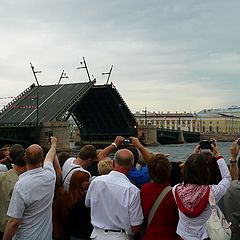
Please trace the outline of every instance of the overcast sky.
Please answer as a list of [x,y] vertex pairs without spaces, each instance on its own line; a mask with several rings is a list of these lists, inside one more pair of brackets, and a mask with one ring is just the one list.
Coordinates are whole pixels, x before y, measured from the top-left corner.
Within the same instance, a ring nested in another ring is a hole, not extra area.
[[75,70],[84,56],[90,72],[97,80],[97,84],[104,84],[107,78],[100,73],[109,71],[110,67],[114,65],[110,81],[114,84],[132,111],[142,111],[146,106],[149,111],[199,111],[205,108],[222,108],[240,104],[240,0],[98,0],[85,1],[78,0],[1,0],[0,15],[0,28],[1,32],[0,45],[0,107],[11,99],[7,98],[19,94],[35,82],[30,66],[31,61],[35,68],[43,72],[37,76],[41,85],[57,83],[64,68],[69,78],[63,79],[61,83],[80,82],[87,82],[87,76],[84,70]]

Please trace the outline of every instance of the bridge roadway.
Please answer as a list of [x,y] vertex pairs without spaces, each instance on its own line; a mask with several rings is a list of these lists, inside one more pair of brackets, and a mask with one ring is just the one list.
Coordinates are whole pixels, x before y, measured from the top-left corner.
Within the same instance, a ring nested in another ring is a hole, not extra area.
[[0,125],[8,124],[21,126],[22,125],[37,124],[43,122],[52,121],[52,120],[64,117],[64,115],[68,114],[69,109],[75,105],[77,101],[83,97],[93,85],[92,81],[87,83],[78,83],[70,84],[54,85],[38,86],[32,85],[28,90],[17,97],[10,103],[5,108],[0,115]]
[[[50,131],[44,127],[50,123],[52,131],[54,123],[67,121],[71,114],[80,131],[81,141],[82,144],[89,143],[108,143],[114,140],[117,135],[128,136],[136,135],[137,124],[136,120],[130,110],[113,84],[105,85],[95,85],[95,81],[89,81],[91,82],[54,85],[37,86],[33,84],[0,111],[0,143],[13,142],[37,142]],[[67,131],[67,129],[62,129],[62,131]],[[63,132],[58,134],[61,136]]]

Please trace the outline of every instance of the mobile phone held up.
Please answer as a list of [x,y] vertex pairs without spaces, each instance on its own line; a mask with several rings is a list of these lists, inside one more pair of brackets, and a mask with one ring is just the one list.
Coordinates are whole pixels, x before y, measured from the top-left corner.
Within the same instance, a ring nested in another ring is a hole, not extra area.
[[51,138],[53,135],[53,131],[49,131],[48,134],[48,141],[51,145]]

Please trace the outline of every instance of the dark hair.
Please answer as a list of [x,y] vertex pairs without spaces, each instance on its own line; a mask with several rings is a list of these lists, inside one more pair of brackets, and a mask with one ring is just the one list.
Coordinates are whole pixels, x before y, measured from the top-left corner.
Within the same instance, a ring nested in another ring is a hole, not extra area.
[[201,185],[208,185],[209,183],[210,175],[208,165],[203,155],[199,154],[191,154],[193,155],[189,156],[184,165],[183,172],[183,180],[185,185],[189,183]]
[[10,149],[9,156],[11,160],[11,162],[18,166],[25,166],[26,164],[26,163],[23,158],[25,151],[25,150],[22,145],[18,144],[15,144],[10,147]]
[[79,158],[83,160],[88,160],[88,159],[92,160],[96,159],[97,155],[97,153],[96,148],[92,145],[87,145],[83,146],[80,150],[80,151],[78,155]]
[[127,149],[133,153],[134,159],[134,166],[138,163],[139,159],[139,153],[137,149],[138,148],[132,147],[127,147]]
[[202,151],[200,154],[206,159],[209,169],[210,176],[209,183],[210,185],[214,184],[218,184],[222,179],[221,173],[215,157],[214,157],[210,151]]
[[183,162],[178,161],[180,162],[171,162],[171,166],[172,168],[170,178],[170,185],[173,186],[179,183],[182,183],[182,174],[180,165],[184,164],[183,163]]
[[60,152],[58,155],[59,165],[60,163],[61,169],[67,159],[70,158],[70,154],[66,152]]
[[157,155],[152,155],[147,164],[150,178],[154,181],[152,182],[161,183],[168,181],[170,176],[171,171],[171,167],[170,163],[168,159],[165,155],[161,154],[155,154]]

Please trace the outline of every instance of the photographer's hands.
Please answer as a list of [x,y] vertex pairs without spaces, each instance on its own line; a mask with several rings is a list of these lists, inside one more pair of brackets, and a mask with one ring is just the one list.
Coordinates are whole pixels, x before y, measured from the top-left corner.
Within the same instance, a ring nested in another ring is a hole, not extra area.
[[230,162],[230,173],[233,181],[234,180],[238,180],[239,178],[239,173],[237,158],[239,151],[239,144],[238,144],[240,139],[239,138],[235,140],[232,144],[230,148],[230,153],[231,157]]
[[236,161],[237,159],[237,157],[239,152],[239,148],[238,141],[240,140],[239,138],[235,140],[232,144],[230,148],[230,152],[231,158],[232,161]]

